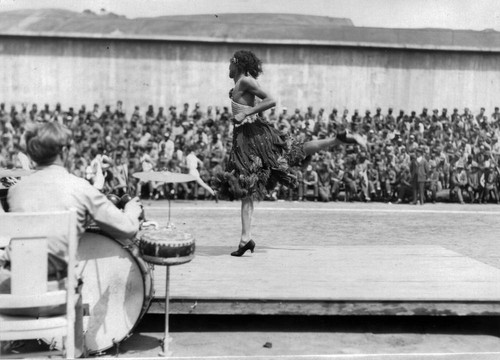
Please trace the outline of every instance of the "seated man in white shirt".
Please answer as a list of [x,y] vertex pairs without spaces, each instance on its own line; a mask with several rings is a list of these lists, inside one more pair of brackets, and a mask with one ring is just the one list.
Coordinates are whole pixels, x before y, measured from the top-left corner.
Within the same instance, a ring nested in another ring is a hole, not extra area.
[[[7,200],[10,212],[39,212],[63,210],[75,208],[77,212],[77,232],[79,236],[83,234],[88,217],[92,218],[95,223],[105,232],[118,239],[132,238],[139,229],[140,224],[139,220],[142,210],[139,202],[136,197],[126,204],[123,211],[119,210],[106,196],[84,179],[75,176],[69,173],[63,165],[66,158],[71,132],[64,126],[56,122],[51,122],[36,126],[33,130],[26,130],[26,141],[27,153],[37,166],[34,173],[21,179],[8,190]],[[67,239],[56,235],[49,239],[49,280],[60,280],[65,277],[65,272],[68,248]],[[10,293],[10,264],[9,247],[0,256],[0,293]],[[60,285],[56,282],[54,290]]]

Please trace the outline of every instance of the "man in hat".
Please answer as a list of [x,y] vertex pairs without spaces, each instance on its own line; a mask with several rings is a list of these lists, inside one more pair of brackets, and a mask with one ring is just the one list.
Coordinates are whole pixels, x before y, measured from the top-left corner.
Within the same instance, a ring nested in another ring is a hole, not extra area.
[[279,115],[277,125],[276,125],[278,129],[279,130],[284,133],[288,133],[291,129],[291,125],[289,119],[286,106],[282,108],[282,113]]
[[313,136],[317,138],[322,132],[326,133],[327,131],[327,127],[328,123],[324,121],[324,119],[323,115],[324,109],[322,107],[319,111],[313,126],[312,131]]
[[485,108],[481,106],[479,114],[477,115],[475,119],[477,123],[481,129],[485,129],[489,123],[488,118],[485,114]]
[[421,114],[420,114],[419,118],[421,123],[426,127],[430,124],[430,117],[428,113],[428,109],[425,107],[424,107]]
[[418,147],[418,143],[414,134],[410,134],[408,140],[406,148],[407,148],[408,152],[414,152]]
[[385,122],[385,118],[381,113],[381,108],[377,106],[376,113],[373,117],[373,126],[376,131],[381,131],[388,124]]
[[494,113],[492,113],[491,117],[491,121],[494,123],[500,123],[500,111],[499,107],[495,107],[494,109]]
[[167,128],[167,131],[163,134],[163,139],[160,143],[160,148],[162,151],[161,157],[165,158],[168,162],[171,158],[172,159],[175,149],[175,144],[171,136],[170,129]]
[[330,114],[328,118],[329,122],[333,124],[337,124],[339,122],[338,119],[338,110],[335,108],[333,108],[331,113]]
[[180,121],[182,123],[187,123],[189,119],[189,103],[184,103],[183,108],[179,115]]
[[158,113],[156,116],[156,121],[162,126],[164,126],[166,124],[167,118],[164,113],[164,107],[159,107]]
[[464,161],[460,160],[452,167],[452,171],[450,179],[450,201],[455,193],[456,193],[459,200],[460,204],[464,204],[463,195],[463,191],[467,185],[467,175],[465,171],[463,162]]
[[412,179],[413,197],[413,204],[417,204],[418,201],[422,206],[425,201],[425,184],[429,176],[430,171],[428,163],[424,156],[423,148],[416,148],[416,157],[412,161],[410,165],[410,171]]
[[449,123],[450,121],[450,119],[447,113],[447,108],[443,108],[441,114],[439,118],[439,120],[441,123],[442,124]]
[[123,154],[122,152],[118,152],[115,156],[114,161],[111,167],[112,179],[112,192],[120,197],[128,193],[128,168],[127,159]]
[[195,107],[191,114],[191,117],[195,124],[199,124],[198,123],[203,117],[204,116],[202,111],[201,108],[200,103],[196,102],[198,103],[195,103]]
[[114,111],[114,116],[115,120],[121,120],[125,119],[126,113],[125,115],[125,111],[123,108],[123,102],[120,100],[118,100],[116,106],[115,113]]
[[457,108],[454,108],[453,112],[451,116],[451,126],[454,132],[461,132],[462,129],[464,129],[464,123],[462,119],[462,117],[459,113]]
[[393,114],[393,109],[394,108],[390,107],[388,108],[388,112],[384,119],[382,123],[387,125],[386,126],[394,125],[392,126],[396,127],[396,119]]
[[[370,110],[366,110],[365,112],[365,116],[362,119],[362,127],[365,128],[363,129],[368,128],[368,130],[373,128],[373,119],[372,119]],[[364,131],[367,132],[367,130]]]
[[498,182],[499,170],[496,165],[495,161],[491,161],[490,166],[486,168],[482,176],[481,182],[484,184],[483,190],[480,196],[480,201],[487,202],[493,193],[496,203],[500,204],[499,192],[498,187]]
[[312,165],[308,165],[303,175],[303,190],[304,198],[307,196],[309,188],[313,190],[313,193],[314,201],[317,201],[319,192],[318,177],[318,173],[314,170]]
[[359,111],[356,109],[355,108],[353,116],[351,118],[351,123],[353,124],[357,124],[361,122],[361,116],[359,115]]
[[470,203],[474,203],[477,200],[479,204],[481,201],[482,187],[480,183],[481,171],[479,167],[477,162],[473,160],[473,156],[469,153],[467,161],[464,167],[467,174],[467,181],[466,190],[468,194],[470,199]]
[[433,204],[436,203],[437,197],[437,193],[439,189],[439,182],[440,174],[435,160],[430,160],[429,163],[429,178],[427,183],[426,184],[426,190],[429,190],[431,193],[431,200]]
[[313,107],[312,106],[308,106],[306,114],[304,115],[304,119],[308,127],[312,130],[312,126],[313,128],[315,121],[316,123],[316,115],[313,111]]
[[344,109],[341,119],[340,123],[346,128],[347,128],[350,122],[348,115],[349,111],[348,109]]
[[171,105],[169,108],[169,111],[167,117],[167,123],[169,126],[173,126],[173,125],[177,120],[178,118],[177,113],[176,106]]
[[464,110],[464,112],[461,117],[464,124],[466,126],[472,127],[476,123],[474,117],[470,111],[471,110],[467,107],[465,107]]
[[292,127],[298,130],[303,129],[304,125],[304,117],[303,117],[299,108],[295,108],[295,113],[290,117],[289,121]]

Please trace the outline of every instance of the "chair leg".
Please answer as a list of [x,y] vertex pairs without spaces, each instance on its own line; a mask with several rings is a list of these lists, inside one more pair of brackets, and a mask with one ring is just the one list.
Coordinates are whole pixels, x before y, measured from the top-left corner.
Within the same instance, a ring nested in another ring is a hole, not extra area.
[[[83,325],[83,314],[82,295],[78,296],[76,303],[75,310],[75,328],[74,332],[75,340],[74,338],[75,350],[75,357],[82,357],[86,358],[88,354],[85,347]],[[81,290],[79,290],[80,295],[81,294]],[[80,287],[81,289],[81,284]]]
[[71,336],[67,336],[66,338],[65,336],[64,342],[65,352],[64,350],[65,358],[68,359],[75,359],[75,337],[71,338]]

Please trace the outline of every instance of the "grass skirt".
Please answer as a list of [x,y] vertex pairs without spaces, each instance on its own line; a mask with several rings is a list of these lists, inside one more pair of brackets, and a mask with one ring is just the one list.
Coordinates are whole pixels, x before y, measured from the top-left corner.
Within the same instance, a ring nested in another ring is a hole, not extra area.
[[306,157],[303,148],[303,143],[287,134],[283,134],[263,119],[259,118],[254,122],[245,124],[234,128],[232,147],[225,171],[216,175],[213,185],[219,192],[220,198],[239,199],[250,197],[256,200],[261,200],[279,183],[288,187],[294,188],[298,186],[298,180],[293,174],[291,167],[301,164]]

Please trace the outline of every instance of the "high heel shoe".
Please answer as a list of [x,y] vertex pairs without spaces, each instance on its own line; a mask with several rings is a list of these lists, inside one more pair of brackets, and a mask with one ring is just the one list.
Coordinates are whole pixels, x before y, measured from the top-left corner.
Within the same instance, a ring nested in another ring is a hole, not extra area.
[[231,253],[231,256],[235,256],[239,257],[245,254],[246,250],[250,250],[252,254],[254,251],[255,246],[255,242],[253,240],[249,240],[244,246],[240,246],[237,250]]
[[337,134],[337,139],[346,144],[356,144],[363,148],[364,149],[366,149],[366,138],[361,135],[357,133],[353,133],[351,134],[344,131]]

